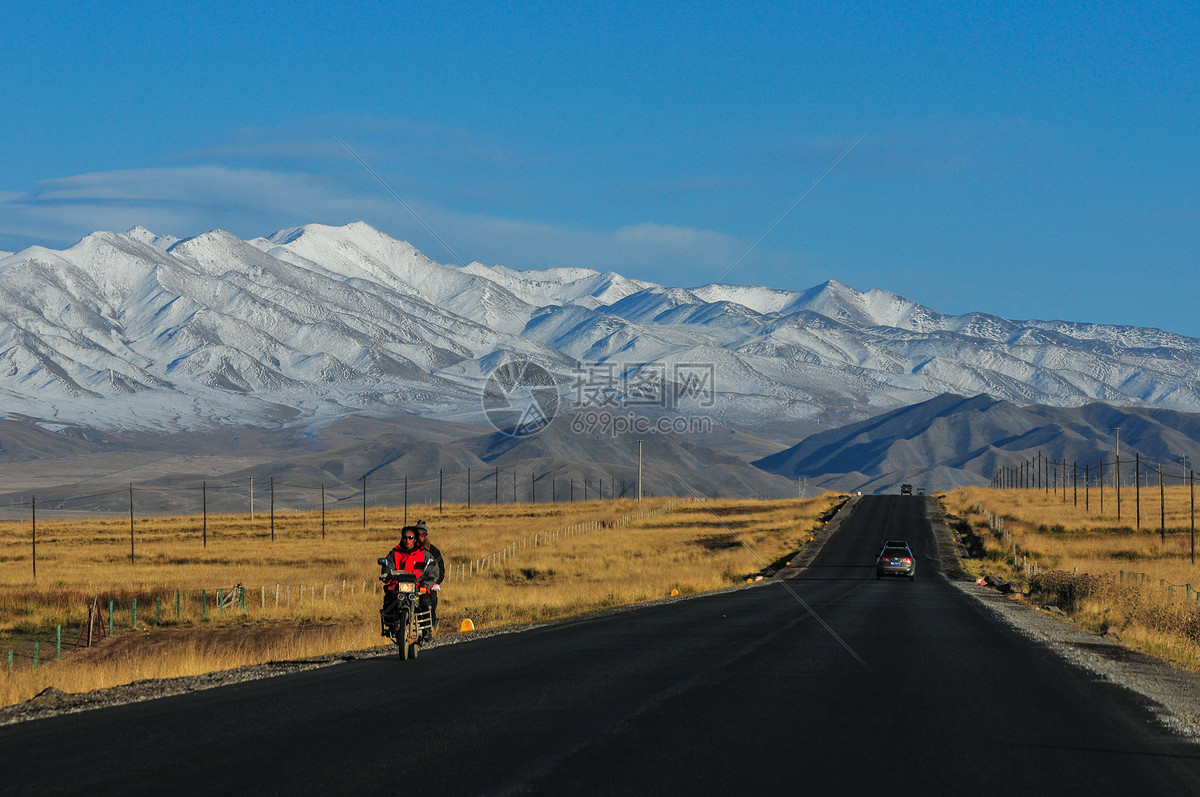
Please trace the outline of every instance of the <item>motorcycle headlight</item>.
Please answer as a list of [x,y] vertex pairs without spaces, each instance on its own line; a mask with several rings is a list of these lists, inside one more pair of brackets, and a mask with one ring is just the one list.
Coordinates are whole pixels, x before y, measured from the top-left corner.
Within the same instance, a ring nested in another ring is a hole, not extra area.
[[398,584],[399,590],[402,593],[410,593],[414,592],[415,588],[415,584],[406,582]]

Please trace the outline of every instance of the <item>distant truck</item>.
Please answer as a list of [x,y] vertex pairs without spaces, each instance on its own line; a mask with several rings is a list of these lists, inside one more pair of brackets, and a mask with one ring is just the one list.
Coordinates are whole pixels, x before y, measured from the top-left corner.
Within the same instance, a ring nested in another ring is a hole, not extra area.
[[912,495],[913,491],[911,484],[902,484],[900,488],[900,495]]

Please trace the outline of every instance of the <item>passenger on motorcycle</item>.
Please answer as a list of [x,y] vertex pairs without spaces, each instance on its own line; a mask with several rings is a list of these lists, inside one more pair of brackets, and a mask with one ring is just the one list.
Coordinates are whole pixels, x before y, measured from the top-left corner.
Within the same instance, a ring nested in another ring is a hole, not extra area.
[[438,622],[437,615],[438,594],[446,573],[446,568],[441,550],[428,542],[428,531],[425,521],[419,520],[415,526],[418,537],[418,542],[436,564],[438,568],[438,575],[435,584],[431,586],[428,596],[428,603],[431,613],[432,630],[436,630]]
[[[429,588],[437,583],[440,572],[438,562],[421,547],[416,528],[412,526],[405,526],[401,532],[401,541],[386,555],[393,561],[395,569],[411,573],[417,577],[418,587],[421,593],[418,602],[418,611],[431,609]],[[385,616],[397,600],[397,584],[388,581],[385,585],[383,611]]]

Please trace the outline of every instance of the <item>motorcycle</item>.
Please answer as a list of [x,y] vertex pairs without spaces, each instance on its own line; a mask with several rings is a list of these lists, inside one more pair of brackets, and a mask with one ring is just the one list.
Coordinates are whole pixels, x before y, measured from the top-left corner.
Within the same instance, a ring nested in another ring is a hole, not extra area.
[[[419,586],[415,575],[402,570],[397,570],[391,557],[382,557],[377,560],[381,568],[380,581],[384,583],[385,593],[393,595],[395,600],[387,603],[384,609],[380,609],[381,635],[389,638],[398,645],[400,660],[416,658],[422,639],[432,633],[432,619],[430,610],[420,608],[419,597],[424,588]],[[394,585],[394,589],[389,589],[389,585]]]

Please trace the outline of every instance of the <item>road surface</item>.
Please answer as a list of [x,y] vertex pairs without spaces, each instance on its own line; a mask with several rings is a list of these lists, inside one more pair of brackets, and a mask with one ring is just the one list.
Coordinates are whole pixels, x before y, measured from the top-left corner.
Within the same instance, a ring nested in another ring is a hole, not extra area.
[[[353,790],[447,794],[741,794],[779,790],[859,795],[874,789],[901,794],[1200,794],[1200,746],[1165,731],[1140,697],[1076,669],[999,622],[941,576],[922,497],[867,496],[803,574],[792,580],[423,651],[419,660],[371,659],[181,696],[0,728],[0,788],[7,793],[333,793]],[[918,557],[917,581],[874,579],[873,558],[884,537],[909,538]]]

